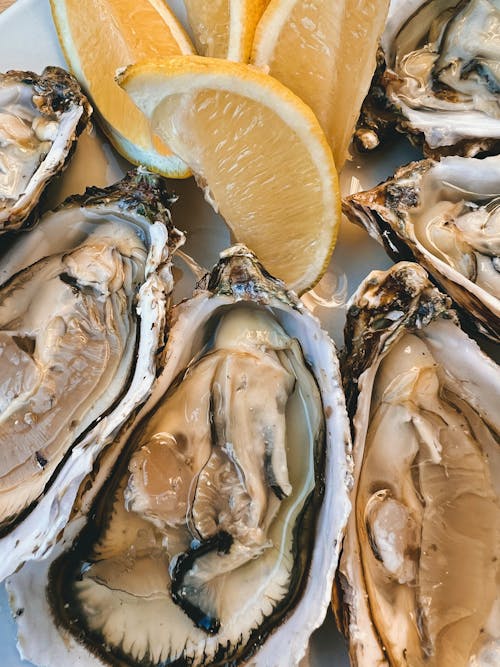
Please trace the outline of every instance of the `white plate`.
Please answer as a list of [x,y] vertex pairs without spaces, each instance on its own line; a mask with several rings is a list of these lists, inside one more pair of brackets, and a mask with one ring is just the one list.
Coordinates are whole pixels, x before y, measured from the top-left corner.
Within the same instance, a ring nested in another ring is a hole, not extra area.
[[[52,22],[48,0],[20,0],[0,15],[0,71],[11,69],[29,69],[39,73],[47,65],[66,66]],[[343,304],[369,270],[387,268],[391,263],[381,248],[362,230],[350,225],[344,219],[335,253],[327,273],[316,291],[341,302],[337,307],[326,307],[313,298],[307,300],[337,343],[341,347],[345,311]],[[229,245],[229,236],[221,220],[206,203],[192,180],[171,182],[171,188],[181,196],[174,209],[173,214],[175,225],[186,232],[188,239],[185,250],[204,266],[209,267],[216,261],[220,250]],[[95,130],[91,136],[85,135],[81,138],[73,160],[62,178],[50,187],[48,201],[51,205],[55,205],[68,195],[83,191],[87,185],[104,186],[120,179],[129,165],[112,151],[108,143]],[[402,139],[382,156],[378,155],[348,164],[342,175],[341,184],[345,195],[358,180],[363,189],[374,185],[393,172],[394,168],[418,156]],[[312,638],[309,657],[309,667],[348,667],[349,663],[344,641],[336,629],[330,611],[325,623]],[[31,664],[19,659],[15,644],[15,625],[10,615],[7,597],[3,585],[0,589],[0,667],[21,667]],[[173,0],[170,4],[183,20],[180,0]],[[186,294],[190,288],[190,282],[185,275],[180,292]]]

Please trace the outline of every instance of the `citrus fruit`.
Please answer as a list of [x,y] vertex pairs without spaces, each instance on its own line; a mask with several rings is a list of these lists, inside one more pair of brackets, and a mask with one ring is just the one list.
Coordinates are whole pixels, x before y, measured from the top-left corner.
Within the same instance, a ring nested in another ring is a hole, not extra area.
[[194,35],[195,44],[200,55],[229,59],[234,61],[247,62],[249,58],[256,25],[269,1],[270,0],[210,0],[184,0],[190,25]]
[[349,145],[363,100],[367,93],[375,67],[378,42],[387,15],[389,0],[338,0],[327,2],[323,0],[271,0],[256,29],[251,62],[277,78],[305,101],[314,110],[332,148],[337,167],[340,171],[348,155]]
[[130,161],[171,177],[185,177],[190,173],[186,165],[157,139],[152,140],[147,120],[114,80],[116,70],[144,58],[173,55],[183,53],[193,53],[193,45],[163,0],[51,0],[52,14],[61,46],[68,65],[90,97],[104,131],[117,150]]
[[120,84],[150,120],[152,129],[192,169],[207,198],[222,215],[236,238],[254,251],[267,269],[300,293],[312,287],[325,270],[336,239],[340,218],[340,201],[337,175],[330,148],[315,116],[308,106],[277,80],[247,65],[214,58],[186,56],[146,61],[129,67],[119,78]]

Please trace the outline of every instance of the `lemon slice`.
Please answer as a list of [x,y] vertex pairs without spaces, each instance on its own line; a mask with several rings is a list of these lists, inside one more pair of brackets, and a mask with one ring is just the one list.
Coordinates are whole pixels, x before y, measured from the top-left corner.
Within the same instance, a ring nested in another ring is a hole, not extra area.
[[116,83],[114,77],[117,69],[126,66],[144,58],[193,53],[193,46],[175,17],[162,0],[51,0],[52,15],[63,52],[68,65],[88,94],[95,108],[103,130],[117,150],[132,163],[144,165],[154,171],[173,177],[185,177],[190,175],[188,167],[164,145],[158,140],[152,141],[148,121]]
[[379,38],[384,26],[390,0],[335,0],[328,2],[321,0],[272,0],[257,27],[252,52],[251,62],[277,78],[297,94],[313,109],[331,145],[339,172],[348,156],[349,145],[363,100],[367,93],[376,64],[376,54]]
[[193,32],[196,46],[199,54],[211,57],[225,58],[233,61],[248,62],[256,26],[269,0],[185,0],[185,4],[190,25]]
[[149,119],[153,130],[190,166],[207,198],[225,219],[237,240],[251,248],[270,272],[301,294],[317,282],[325,270],[336,239],[340,218],[340,201],[337,176],[330,148],[316,118],[308,106],[278,81],[247,65],[211,58],[192,56],[149,61],[129,67],[119,78],[119,82]]

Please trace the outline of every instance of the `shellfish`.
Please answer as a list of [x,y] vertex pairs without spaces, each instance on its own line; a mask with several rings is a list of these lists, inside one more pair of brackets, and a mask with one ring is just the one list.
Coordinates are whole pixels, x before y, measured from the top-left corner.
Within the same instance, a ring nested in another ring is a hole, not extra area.
[[3,455],[0,467],[0,578],[4,578],[26,560],[45,556],[68,520],[80,481],[89,473],[108,436],[146,399],[157,370],[157,349],[163,345],[166,299],[172,288],[171,255],[183,238],[170,221],[169,207],[173,201],[159,177],[139,169],[128,174],[121,182],[103,189],[90,187],[84,195],[71,197],[54,211],[45,214],[35,229],[18,237],[0,264],[0,354],[1,400],[0,439]]
[[[91,510],[70,523],[50,562],[30,563],[8,581],[13,607],[25,609],[18,619],[23,654],[38,665],[64,664],[81,658],[88,665],[124,663],[134,665],[296,664],[304,654],[310,634],[323,621],[349,506],[348,488],[351,481],[349,431],[333,343],[302,304],[283,284],[268,275],[245,246],[229,248],[192,298],[173,308],[164,369],[139,417],[116,438],[112,457],[102,462],[111,475],[99,489],[91,488]],[[39,629],[35,636],[24,631],[36,616]]]
[[77,138],[88,124],[92,109],[75,78],[60,67],[46,67],[41,75],[23,71],[10,71],[0,75],[0,234],[28,224],[28,219],[37,205],[44,189],[51,179],[64,169],[76,146]]
[[500,340],[500,162],[498,157],[479,159],[449,156],[438,162],[427,160],[412,163],[397,170],[393,177],[371,190],[357,193],[344,199],[343,208],[350,220],[361,225],[382,245],[394,260],[411,259],[421,264],[460,307],[465,319],[471,321],[480,331],[496,341]]
[[381,40],[381,50],[378,70],[365,103],[356,135],[358,145],[367,150],[377,146],[387,127],[393,125],[417,144],[423,143],[426,155],[458,154],[471,157],[484,152],[497,153],[500,145],[500,44],[498,28],[500,21],[500,6],[497,0],[392,0],[385,30]]
[[456,667],[498,665],[500,658],[499,590],[500,514],[500,470],[498,397],[500,393],[500,370],[459,327],[448,298],[429,283],[425,271],[416,264],[401,262],[386,272],[371,272],[351,301],[346,327],[346,348],[343,365],[347,400],[355,431],[353,508],[345,538],[336,591],[344,602],[337,615],[350,640],[351,662],[358,667],[420,667]]

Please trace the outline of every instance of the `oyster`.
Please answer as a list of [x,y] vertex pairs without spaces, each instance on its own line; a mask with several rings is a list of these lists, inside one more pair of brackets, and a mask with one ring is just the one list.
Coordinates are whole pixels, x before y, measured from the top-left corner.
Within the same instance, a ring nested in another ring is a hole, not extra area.
[[172,201],[159,177],[139,170],[130,172],[124,180],[107,188],[89,188],[84,195],[71,197],[56,210],[46,214],[29,234],[16,237],[8,255],[0,263],[0,445],[2,453],[0,464],[0,578],[7,576],[25,560],[44,556],[67,521],[80,482],[90,470],[106,439],[146,398],[156,373],[155,355],[163,340],[166,295],[171,289],[170,256],[182,237],[170,222],[169,207]]
[[399,169],[391,179],[371,190],[348,196],[343,203],[343,209],[350,220],[365,227],[371,236],[383,245],[393,260],[414,259],[426,268],[432,276],[473,321],[480,331],[496,341],[500,341],[500,158],[492,157],[483,159],[448,157],[438,162],[428,160],[412,163]]
[[[90,512],[69,524],[52,563],[28,563],[8,584],[14,608],[25,610],[18,618],[22,653],[37,665],[69,664],[81,660],[85,665],[252,664],[292,666],[302,658],[311,632],[321,623],[326,612],[343,529],[350,508],[347,491],[351,482],[349,430],[333,343],[296,297],[265,272],[245,246],[236,246],[222,253],[221,260],[192,298],[175,307],[165,355],[166,364],[150,398],[133,424],[117,438],[113,459],[105,462],[112,475],[95,497]],[[36,618],[37,635],[25,631]]]
[[12,71],[0,75],[0,233],[19,228],[25,223],[37,204],[44,189],[50,180],[62,171],[74,150],[78,136],[88,124],[92,109],[74,77],[59,67],[46,67],[40,76],[32,72]]
[[349,308],[346,327],[346,348],[343,361],[347,404],[355,429],[353,508],[345,538],[338,579],[345,606],[338,615],[350,639],[351,662],[358,667],[424,667],[483,667],[500,664],[500,503],[500,423],[498,407],[500,392],[500,370],[459,327],[446,297],[428,282],[425,271],[416,264],[402,262],[386,272],[372,272],[355,294]]
[[358,145],[367,150],[377,145],[387,126],[392,124],[416,143],[423,143],[425,153],[430,156],[453,153],[471,157],[481,152],[497,153],[500,148],[500,3],[496,0],[392,0],[386,28],[382,37],[379,68],[372,85],[372,91],[365,103],[356,135]]

